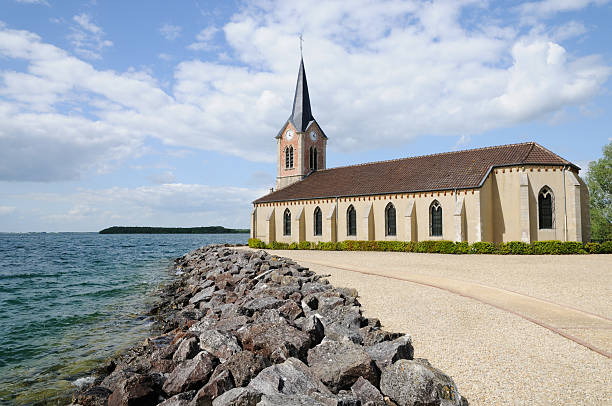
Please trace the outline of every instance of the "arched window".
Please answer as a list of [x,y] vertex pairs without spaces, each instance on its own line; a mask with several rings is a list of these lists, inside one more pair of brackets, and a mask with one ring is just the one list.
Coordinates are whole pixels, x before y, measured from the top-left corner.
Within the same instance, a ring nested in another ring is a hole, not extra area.
[[317,236],[321,236],[322,234],[322,213],[320,208],[316,207],[314,211],[314,235]]
[[436,199],[431,203],[429,213],[430,211],[430,236],[442,236],[442,208],[438,201]]
[[393,204],[389,203],[385,209],[385,234],[388,236],[396,236],[396,210]]
[[352,204],[351,204],[347,210],[347,235],[352,236],[356,236],[357,232],[356,231],[356,211]]
[[538,197],[538,207],[539,229],[552,229],[554,221],[554,197],[552,192],[549,187],[545,186],[540,191]]
[[285,165],[286,169],[288,169],[293,168],[294,164],[293,151],[293,146],[289,146],[285,148]]
[[310,169],[316,171],[318,168],[318,153],[316,148],[311,146],[309,152],[309,165]]
[[285,236],[287,236],[291,235],[291,213],[289,209],[284,210],[283,228],[283,232]]

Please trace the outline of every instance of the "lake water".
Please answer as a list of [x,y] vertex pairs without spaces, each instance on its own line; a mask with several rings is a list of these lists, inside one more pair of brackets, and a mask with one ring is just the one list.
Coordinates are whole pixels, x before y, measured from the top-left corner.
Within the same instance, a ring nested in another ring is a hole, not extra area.
[[155,289],[173,276],[170,268],[173,259],[201,246],[216,243],[247,243],[248,234],[207,234],[103,235],[95,233],[30,233],[22,234],[0,233],[0,404],[65,404],[68,400],[64,395],[87,376],[89,371],[120,351],[144,339],[151,330],[151,321],[143,316],[147,307],[155,298]]

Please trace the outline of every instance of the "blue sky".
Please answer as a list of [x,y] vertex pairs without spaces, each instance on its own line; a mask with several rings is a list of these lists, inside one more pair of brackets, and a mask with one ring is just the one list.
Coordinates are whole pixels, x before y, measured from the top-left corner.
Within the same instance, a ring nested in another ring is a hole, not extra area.
[[276,169],[274,137],[289,115],[299,63],[299,33],[303,33],[305,63],[314,115],[329,137],[327,167],[500,144],[535,141],[584,168],[601,155],[601,149],[612,137],[612,96],[610,88],[612,69],[612,1],[606,0],[481,1],[467,0],[431,1],[190,1],[102,1],[0,0],[0,231],[95,231],[111,225],[171,226],[221,225],[248,228],[251,202],[274,185]]

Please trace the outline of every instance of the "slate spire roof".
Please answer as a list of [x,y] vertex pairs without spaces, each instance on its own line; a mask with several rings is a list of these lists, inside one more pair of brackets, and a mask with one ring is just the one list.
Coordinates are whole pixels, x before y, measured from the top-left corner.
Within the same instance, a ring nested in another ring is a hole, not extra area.
[[[311,122],[316,122],[312,114],[308,86],[303,59],[301,57],[298,76],[291,115],[275,138],[280,138],[284,129],[289,122],[293,125],[298,132],[305,132]],[[323,136],[327,138],[324,133]]]
[[295,127],[297,131],[304,132],[309,124],[314,118],[312,115],[309,94],[303,59],[301,59],[293,104],[292,114],[289,119]]
[[480,188],[492,169],[499,167],[530,165],[549,166],[569,166],[576,170],[581,168],[534,142],[529,142],[420,156],[327,169],[314,172],[302,180],[284,188],[273,192],[254,201],[254,203],[261,203],[320,198],[328,198],[382,194],[406,193],[444,190]]

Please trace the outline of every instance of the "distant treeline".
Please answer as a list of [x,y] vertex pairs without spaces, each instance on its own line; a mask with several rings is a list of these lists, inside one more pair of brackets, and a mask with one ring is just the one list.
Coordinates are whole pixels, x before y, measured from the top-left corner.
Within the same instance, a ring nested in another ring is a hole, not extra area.
[[148,227],[133,227],[115,226],[99,231],[100,234],[225,234],[250,233],[250,229],[231,229],[220,226],[197,227],[187,228]]

